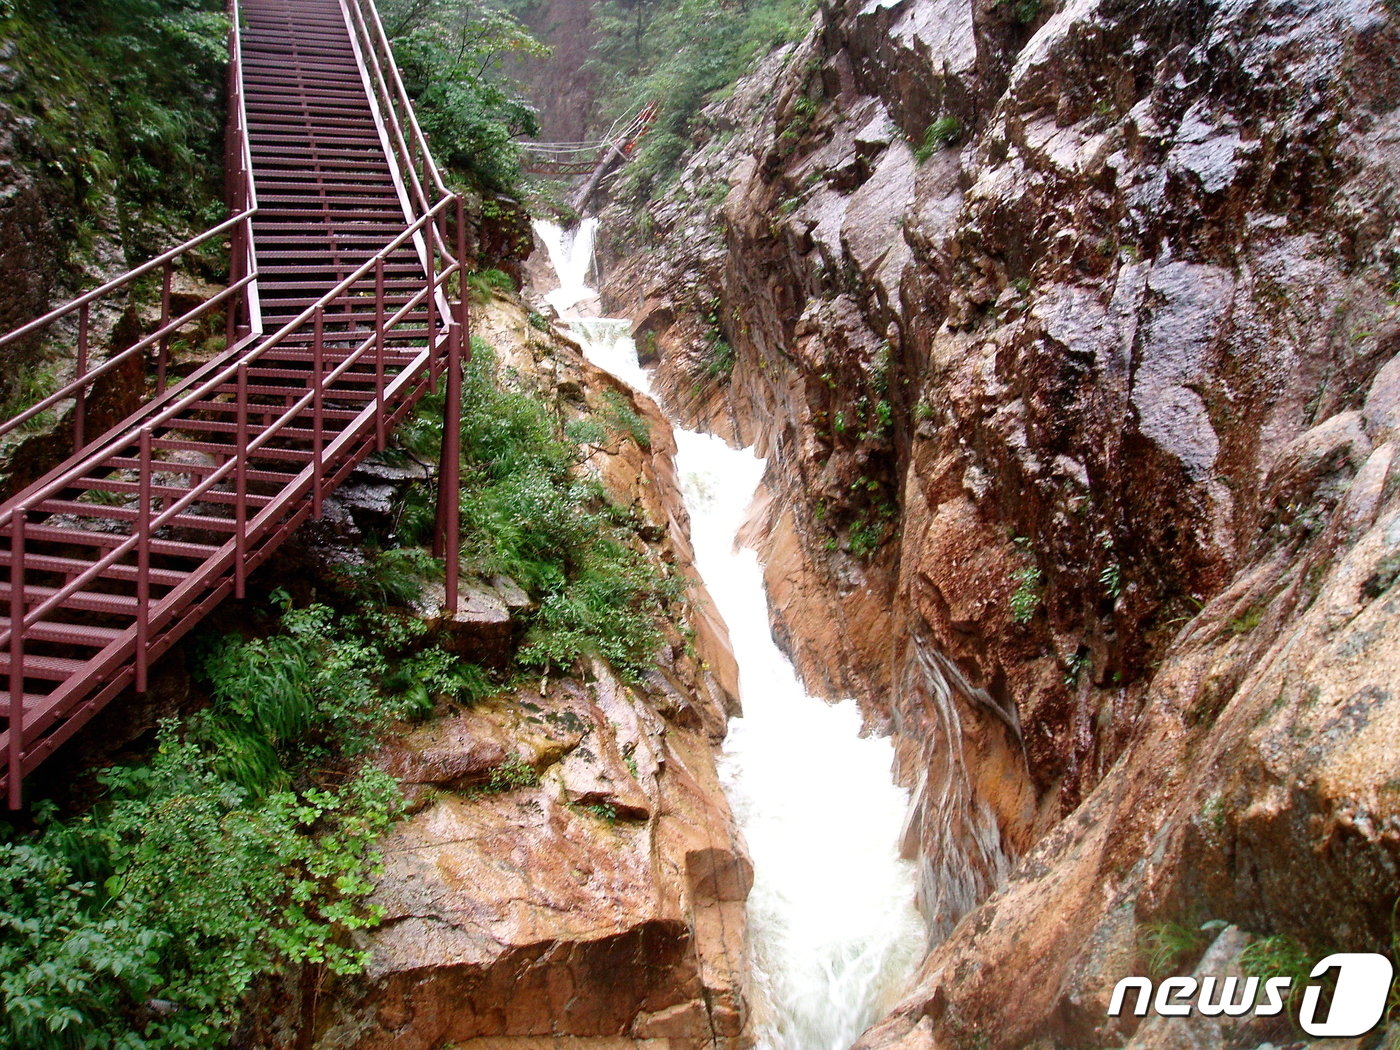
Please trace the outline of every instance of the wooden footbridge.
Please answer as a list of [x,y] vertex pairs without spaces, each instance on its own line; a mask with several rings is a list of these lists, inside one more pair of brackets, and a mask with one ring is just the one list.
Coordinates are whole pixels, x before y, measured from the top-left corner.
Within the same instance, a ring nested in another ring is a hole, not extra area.
[[[431,387],[445,384],[447,408],[440,474],[436,553],[446,554],[448,602],[456,604],[458,420],[461,364],[468,351],[465,287],[467,228],[463,200],[447,189],[419,129],[372,0],[232,0],[227,152],[232,217],[198,237],[0,339],[0,349],[28,339],[71,338],[77,375],[62,389],[0,426],[2,436],[54,410],[71,412],[73,455],[0,506],[0,654],[7,690],[0,698],[0,781],[9,807],[21,806],[23,779],[124,689],[146,690],[149,666],[227,595],[242,596],[247,577],[304,519],[321,515],[323,501]],[[140,282],[160,281],[162,311],[153,331],[92,365],[94,317]],[[104,433],[89,433],[96,385],[114,369],[153,366],[154,394],[137,412]],[[227,242],[231,250],[227,289],[177,317],[172,278],[186,256]],[[227,348],[186,377],[170,379],[171,343],[224,318]]]

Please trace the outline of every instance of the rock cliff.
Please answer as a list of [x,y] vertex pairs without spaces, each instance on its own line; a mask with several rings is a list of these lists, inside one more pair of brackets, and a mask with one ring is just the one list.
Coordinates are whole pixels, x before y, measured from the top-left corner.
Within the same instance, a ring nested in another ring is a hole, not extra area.
[[[744,907],[753,872],[717,778],[715,759],[730,714],[737,711],[737,674],[724,629],[697,580],[689,589],[685,621],[671,626],[655,667],[640,681],[627,681],[598,659],[581,676],[551,677],[405,732],[387,745],[379,761],[403,783],[414,813],[381,846],[386,865],[374,898],[385,919],[367,940],[374,958],[365,977],[337,986],[319,1002],[315,1045],[342,1049],[512,1046],[516,1049],[647,1045],[657,1050],[746,1046],[746,945]],[[510,376],[570,418],[625,398],[650,431],[649,443],[626,436],[598,447],[587,464],[617,504],[640,515],[651,553],[694,580],[686,517],[676,482],[670,428],[650,401],[591,365],[559,331],[540,332],[515,302],[498,298],[474,317],[474,334],[492,345]],[[500,582],[469,585],[456,622],[444,625],[470,647],[496,644],[525,595]]]
[[[1400,881],[1399,698],[1400,578],[1400,284],[1397,20],[1382,0],[1065,0],[852,0],[824,5],[810,33],[709,110],[685,169],[666,195],[635,215],[620,201],[605,219],[608,312],[630,315],[672,410],[769,456],[767,491],[749,531],[764,554],[777,631],[812,688],[861,697],[874,724],[897,734],[900,776],[916,792],[905,847],[920,860],[931,951],[904,1002],[862,1045],[924,1047],[1185,1046],[1188,1033],[1106,1016],[1108,994],[1119,977],[1142,971],[1163,929],[1188,931],[1172,968],[1235,966],[1250,939],[1297,946],[1311,959],[1336,950],[1390,950]],[[1192,1047],[1254,1046],[1278,1033],[1218,1025],[1189,1032]]]

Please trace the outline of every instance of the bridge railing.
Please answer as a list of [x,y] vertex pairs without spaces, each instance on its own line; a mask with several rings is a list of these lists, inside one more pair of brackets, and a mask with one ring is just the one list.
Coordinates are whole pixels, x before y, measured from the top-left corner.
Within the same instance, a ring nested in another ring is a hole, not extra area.
[[[230,112],[226,141],[231,217],[178,246],[0,337],[0,351],[26,340],[49,337],[60,322],[75,323],[75,378],[6,421],[0,422],[0,437],[10,434],[40,416],[70,401],[74,403],[72,418],[73,452],[81,450],[87,440],[87,410],[94,383],[131,360],[155,358],[157,395],[165,393],[171,346],[183,332],[204,324],[210,316],[221,310],[225,313],[226,345],[232,345],[239,336],[262,332],[256,287],[258,275],[252,240],[252,219],[258,209],[251,177],[251,158],[241,84],[242,55],[237,0],[231,0],[229,44]],[[161,284],[159,321],[154,330],[92,367],[94,313],[107,307],[127,308],[138,283],[158,272]],[[174,276],[178,265],[209,244],[219,244],[229,241],[229,282],[223,290],[178,316],[173,316]]]

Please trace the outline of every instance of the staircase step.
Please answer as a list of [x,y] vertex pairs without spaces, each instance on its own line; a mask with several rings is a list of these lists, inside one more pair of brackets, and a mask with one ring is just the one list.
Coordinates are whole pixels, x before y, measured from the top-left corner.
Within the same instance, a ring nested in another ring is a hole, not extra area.
[[[25,632],[26,641],[51,642],[82,648],[102,649],[122,635],[119,629],[59,621],[41,621],[29,625]],[[8,617],[0,617],[0,634],[8,633],[11,622]],[[7,702],[9,694],[0,692]]]
[[[26,653],[22,656],[21,665],[24,678],[61,682],[84,670],[88,661],[44,656],[37,656]],[[6,682],[12,665],[8,647],[0,647],[0,673]]]
[[[68,545],[113,548],[125,543],[130,537],[125,534],[95,532],[81,529],[41,525],[28,525],[25,533],[27,541],[46,542]],[[218,546],[184,541],[175,541],[157,538],[149,541],[152,554],[203,561],[215,554]]]
[[[67,610],[86,611],[135,618],[139,605],[135,596],[84,591],[77,591],[61,600],[59,607]],[[34,586],[26,584],[23,592],[31,605],[37,605],[58,593],[60,588]],[[0,600],[8,608],[11,591],[9,582],[0,581]]]
[[[24,560],[27,571],[61,572],[75,576],[89,569],[94,562],[79,559],[27,552]],[[101,578],[134,581],[137,577],[137,566],[117,563],[103,569]],[[176,586],[187,578],[189,574],[173,570],[151,568],[151,580],[165,586]],[[9,567],[12,563],[10,550],[0,550],[0,566]]]

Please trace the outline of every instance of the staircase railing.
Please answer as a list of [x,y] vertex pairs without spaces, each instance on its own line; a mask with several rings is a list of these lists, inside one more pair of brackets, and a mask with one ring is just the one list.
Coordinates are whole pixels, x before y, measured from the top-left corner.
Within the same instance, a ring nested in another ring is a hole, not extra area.
[[[0,738],[0,773],[11,808],[21,805],[21,779],[122,688],[146,689],[150,661],[168,649],[209,607],[230,592],[242,597],[248,572],[311,513],[320,517],[323,501],[370,447],[384,448],[388,430],[446,373],[445,413],[434,550],[446,560],[446,606],[456,608],[458,589],[458,504],[461,364],[469,352],[466,286],[467,214],[463,198],[448,191],[427,149],[392,60],[377,14],[366,20],[361,0],[345,0],[351,11],[398,164],[411,179],[417,215],[397,236],[278,331],[261,338],[251,220],[257,205],[242,97],[237,0],[232,0],[231,59],[230,196],[239,213],[195,239],[6,337],[0,347],[77,312],[82,330],[94,302],[145,274],[171,268],[175,259],[215,237],[232,232],[230,286],[203,306],[176,320],[164,315],[157,331],[3,426],[10,430],[67,396],[75,396],[122,360],[157,346],[188,322],[240,294],[248,332],[229,353],[202,368],[0,508],[0,536],[9,539],[9,627],[0,632],[0,652],[8,655],[8,728]],[[48,514],[39,506],[92,475],[109,471],[114,458],[136,470],[136,506],[123,511],[130,533],[58,587],[30,591],[25,582],[43,563],[26,552],[26,534]],[[131,557],[118,571],[136,581],[135,619],[73,676],[45,697],[25,697],[25,656],[34,627],[93,581]],[[223,461],[204,465],[177,494],[155,484],[157,442],[222,390],[234,408],[235,424]],[[232,504],[232,518],[219,521],[228,538],[164,596],[151,597],[153,539],[158,529],[175,524],[203,499]],[[249,397],[249,369],[277,348],[309,348],[308,388],[279,410]],[[312,445],[304,467],[273,496],[249,492],[251,461],[278,438],[306,442]],[[390,312],[385,291],[388,258],[409,243],[428,244],[421,288]],[[327,414],[328,389],[354,368],[374,369],[374,396],[338,431],[327,418],[345,419],[343,408]],[[373,322],[352,315],[344,307],[373,301]],[[390,374],[389,343],[397,336],[395,373]],[[402,356],[415,339],[424,343],[406,363]],[[428,187],[441,196],[428,202]]]
[[433,158],[392,54],[392,47],[373,0],[341,0],[372,81],[375,97],[389,131],[390,146],[398,167],[412,188],[412,200],[418,215],[429,209],[435,200],[451,194]]

